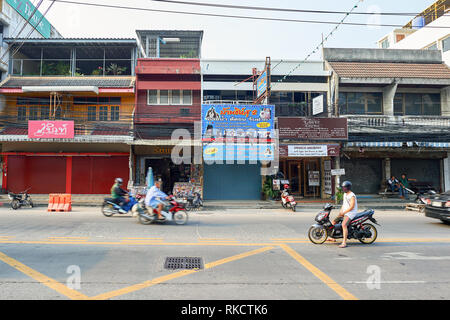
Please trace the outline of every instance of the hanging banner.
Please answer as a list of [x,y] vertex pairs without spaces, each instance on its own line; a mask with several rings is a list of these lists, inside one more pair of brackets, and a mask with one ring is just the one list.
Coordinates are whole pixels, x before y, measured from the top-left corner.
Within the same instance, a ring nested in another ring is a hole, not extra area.
[[49,21],[37,10],[35,12],[35,6],[28,0],[6,0],[6,2],[26,20],[30,19],[29,22],[44,38],[50,38],[51,34],[51,25]]
[[275,150],[273,144],[231,144],[213,143],[203,145],[203,159],[206,161],[236,161],[240,160],[257,161],[269,161],[274,160],[274,154]]
[[28,121],[28,138],[33,139],[43,138],[48,139],[74,139],[74,121]]

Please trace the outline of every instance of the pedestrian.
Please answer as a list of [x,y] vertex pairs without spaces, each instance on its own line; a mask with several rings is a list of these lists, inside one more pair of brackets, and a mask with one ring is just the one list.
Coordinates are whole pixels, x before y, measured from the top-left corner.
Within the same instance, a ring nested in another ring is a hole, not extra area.
[[409,180],[404,172],[403,174],[402,172],[401,178],[399,180],[401,190],[403,191],[403,195],[405,199],[409,199],[408,198]]

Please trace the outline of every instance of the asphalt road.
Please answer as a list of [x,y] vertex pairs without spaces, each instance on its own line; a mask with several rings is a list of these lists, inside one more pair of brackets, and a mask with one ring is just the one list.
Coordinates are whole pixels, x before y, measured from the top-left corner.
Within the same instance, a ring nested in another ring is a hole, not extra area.
[[[229,299],[450,299],[450,226],[424,216],[418,212],[398,211],[377,211],[375,216],[381,225],[377,241],[371,245],[364,245],[352,240],[346,249],[339,249],[337,244],[312,245],[307,239],[307,230],[314,221],[316,210],[302,209],[295,213],[285,210],[234,210],[191,213],[189,223],[183,226],[169,224],[143,226],[130,216],[103,217],[98,208],[76,208],[70,213],[47,213],[44,208],[13,210],[0,207],[0,299]],[[168,270],[164,268],[165,257],[186,257],[202,257],[205,269],[195,270]]]

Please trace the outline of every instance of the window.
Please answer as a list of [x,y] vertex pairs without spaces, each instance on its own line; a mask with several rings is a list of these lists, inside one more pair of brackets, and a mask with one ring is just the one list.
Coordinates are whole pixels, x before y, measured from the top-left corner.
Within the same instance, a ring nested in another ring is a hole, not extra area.
[[147,104],[150,105],[192,105],[192,90],[148,90],[147,97]]
[[88,121],[96,121],[97,119],[96,115],[97,111],[97,110],[96,106],[88,106]]
[[383,98],[382,93],[377,92],[375,93],[364,93],[358,92],[354,93],[350,93],[341,92],[339,95],[339,108],[341,114],[353,114],[357,115],[368,114],[380,114],[383,112],[382,108],[383,104],[382,102]]
[[106,106],[100,106],[99,109],[99,121],[107,121],[108,119],[108,107]]
[[23,121],[27,120],[27,108],[24,106],[18,106],[17,109],[17,120],[19,121]]
[[385,39],[381,42],[381,47],[384,49],[386,49],[390,47],[389,39],[387,38]]
[[438,46],[437,43],[435,43],[426,48],[428,50],[438,50]]
[[448,52],[446,51],[450,50],[450,36],[442,40],[442,48],[443,52]]
[[38,120],[39,118],[38,113],[39,115],[39,107],[37,106],[30,106],[29,109],[29,120]]
[[119,106],[111,106],[110,111],[111,116],[110,117],[111,121],[119,121]]
[[418,116],[422,115],[426,116],[433,115],[441,115],[441,107],[440,94],[429,94],[407,93],[396,93],[394,100],[394,115],[400,116],[407,115],[414,115]]
[[43,120],[48,120],[50,117],[49,110],[49,106],[41,106],[40,109],[40,119]]

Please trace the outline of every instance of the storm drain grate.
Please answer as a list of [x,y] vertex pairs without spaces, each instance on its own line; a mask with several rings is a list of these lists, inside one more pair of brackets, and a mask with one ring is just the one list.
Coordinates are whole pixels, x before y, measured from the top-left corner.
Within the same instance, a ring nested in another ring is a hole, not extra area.
[[179,269],[203,269],[203,259],[199,257],[167,257],[164,266],[165,269],[172,269],[170,270]]

